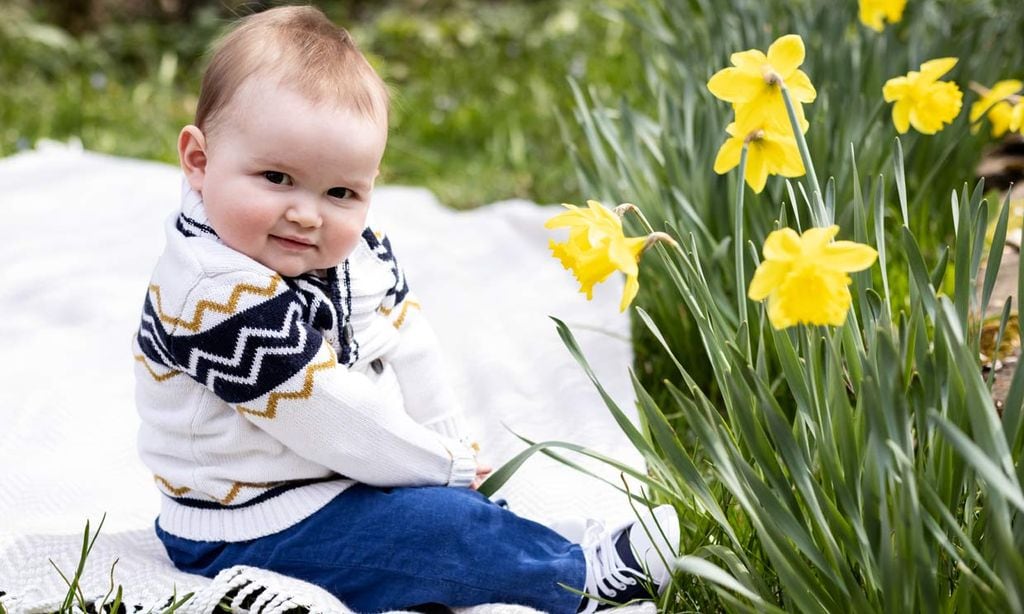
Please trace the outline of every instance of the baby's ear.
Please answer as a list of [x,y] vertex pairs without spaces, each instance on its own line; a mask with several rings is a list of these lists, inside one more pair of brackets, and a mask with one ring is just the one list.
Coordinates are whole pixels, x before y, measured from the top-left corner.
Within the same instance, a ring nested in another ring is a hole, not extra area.
[[201,193],[205,176],[207,160],[205,136],[199,128],[193,125],[186,125],[179,134],[178,145],[179,162],[186,179],[194,191]]

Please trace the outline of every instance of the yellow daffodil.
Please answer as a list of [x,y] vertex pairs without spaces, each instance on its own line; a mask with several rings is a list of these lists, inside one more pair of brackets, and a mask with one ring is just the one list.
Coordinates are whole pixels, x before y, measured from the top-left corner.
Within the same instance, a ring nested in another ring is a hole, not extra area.
[[757,194],[764,189],[768,175],[781,175],[787,177],[798,177],[806,172],[794,137],[791,130],[781,133],[770,129],[742,132],[735,121],[725,129],[731,138],[727,139],[720,148],[714,164],[714,171],[722,175],[739,165],[744,142],[749,141],[746,167],[744,179]]
[[715,96],[736,106],[737,120],[744,125],[751,124],[765,125],[777,131],[788,131],[790,125],[779,85],[785,83],[795,104],[795,109],[802,125],[806,123],[800,103],[812,102],[816,97],[816,91],[808,76],[799,68],[805,57],[804,43],[799,35],[787,35],[781,37],[770,45],[767,55],[759,50],[753,49],[732,54],[731,59],[733,67],[723,69],[714,74],[708,82],[707,87]]
[[888,21],[890,24],[899,22],[902,18],[903,13],[906,5],[906,0],[859,0],[859,17],[861,22],[866,26],[876,31],[881,32],[884,27],[883,21]]
[[1013,111],[1013,107],[1007,98],[1019,92],[1024,87],[1024,83],[1018,80],[1004,80],[998,82],[989,90],[985,93],[971,106],[969,119],[972,125],[972,132],[977,132],[978,128],[977,122],[983,116],[987,115],[992,127],[992,136],[997,137],[1001,136],[1009,130],[1017,130],[1010,127]]
[[768,318],[774,328],[781,329],[798,324],[825,325],[839,326],[844,323],[852,300],[848,287],[852,279],[846,274],[871,267],[878,254],[872,247],[848,241],[832,241],[840,229],[834,225],[827,228],[811,228],[800,235],[788,227],[770,233],[766,239],[763,248],[764,261],[758,266],[748,289],[748,297],[756,302],[768,298]]
[[1012,131],[1019,131],[1024,135],[1024,100],[1016,104],[1012,109],[1009,121],[1008,129]]
[[569,239],[564,243],[548,242],[554,256],[560,260],[564,268],[571,270],[580,284],[580,292],[586,294],[588,300],[592,299],[593,286],[605,280],[616,270],[621,271],[626,275],[626,282],[620,305],[620,311],[624,311],[635,297],[639,288],[637,263],[647,241],[647,237],[625,238],[620,217],[597,201],[587,200],[588,208],[584,209],[568,204],[563,205],[569,210],[552,217],[544,224],[547,229],[569,227]]
[[[1009,131],[1016,131],[1014,124],[1014,108],[1009,103],[1001,102],[993,106],[988,112],[987,117],[991,125],[991,135],[994,137],[1001,137]],[[976,125],[972,130],[977,131]]]
[[954,67],[958,58],[947,57],[928,61],[922,64],[919,71],[911,71],[905,76],[896,77],[887,81],[883,88],[883,95],[886,102],[895,102],[892,113],[894,123],[899,133],[906,133],[911,125],[918,131],[924,134],[934,134],[953,121],[960,111],[962,104],[962,93],[956,83],[937,80]]

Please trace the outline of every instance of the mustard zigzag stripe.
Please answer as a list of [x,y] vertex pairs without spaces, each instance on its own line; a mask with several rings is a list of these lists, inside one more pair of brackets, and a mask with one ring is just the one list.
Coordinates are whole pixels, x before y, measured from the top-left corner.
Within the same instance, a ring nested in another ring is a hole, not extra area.
[[393,324],[396,329],[400,328],[403,324],[409,310],[412,308],[420,309],[421,306],[418,302],[409,300],[402,303],[402,308],[400,314],[393,322]]
[[145,368],[155,381],[162,382],[178,375],[182,372],[174,370],[166,372],[168,373],[160,374],[156,373],[149,364],[145,356],[137,353],[134,357],[135,360],[142,363]]
[[285,392],[271,392],[266,409],[262,411],[250,409],[239,405],[236,411],[270,419],[275,419],[278,401],[284,400],[305,399],[311,397],[315,372],[337,366],[337,359],[333,349],[325,344],[330,356],[322,362],[309,365],[306,369],[303,386],[300,390]]
[[[403,323],[409,309],[412,308],[421,308],[420,303],[411,300],[401,303],[401,310],[399,316],[392,323],[396,328],[400,328]],[[389,309],[384,307],[379,307],[378,312],[385,316],[389,316],[394,310],[394,308]]]
[[232,487],[227,496],[223,499],[218,500],[221,504],[226,505],[230,504],[235,498],[243,487],[260,488],[270,488],[281,483],[282,482],[265,482],[261,483],[239,482],[234,482]]
[[236,285],[226,303],[219,303],[204,299],[198,302],[191,320],[187,321],[165,314],[162,308],[160,291],[160,287],[155,284],[150,284],[149,289],[153,292],[157,308],[161,321],[194,332],[198,331],[202,324],[203,313],[210,311],[231,315],[236,311],[238,302],[243,293],[248,293],[258,296],[268,297],[273,296],[282,277],[274,274],[270,280],[270,284],[264,288],[244,283]]
[[163,477],[158,475],[153,475],[155,481],[161,484],[169,491],[174,495],[179,496],[184,494],[190,491],[191,489],[187,487],[175,487]]
[[[281,482],[264,482],[260,483],[250,482],[234,482],[226,497],[222,499],[213,499],[224,505],[230,504],[237,496],[241,489],[246,487],[257,488],[270,488],[281,484]],[[154,480],[162,485],[175,496],[180,496],[192,490],[188,487],[175,487],[164,478],[158,475],[154,475]]]

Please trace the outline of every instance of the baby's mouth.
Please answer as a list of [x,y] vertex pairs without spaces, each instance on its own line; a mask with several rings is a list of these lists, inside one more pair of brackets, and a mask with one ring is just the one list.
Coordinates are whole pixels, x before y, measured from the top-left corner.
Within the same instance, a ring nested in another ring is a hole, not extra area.
[[274,235],[270,235],[271,239],[280,246],[285,249],[291,251],[304,251],[316,249],[315,244],[309,240],[299,237],[286,237]]

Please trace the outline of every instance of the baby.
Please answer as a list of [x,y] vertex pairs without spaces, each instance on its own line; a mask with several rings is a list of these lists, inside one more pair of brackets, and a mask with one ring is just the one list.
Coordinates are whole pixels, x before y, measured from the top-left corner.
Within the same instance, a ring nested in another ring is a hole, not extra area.
[[182,129],[177,146],[184,178],[181,210],[166,224],[167,245],[153,272],[135,345],[140,454],[164,496],[155,530],[178,569],[211,577],[233,564],[270,569],[323,587],[358,611],[378,611],[434,603],[459,606],[496,602],[523,604],[548,612],[589,611],[657,594],[671,578],[667,565],[678,543],[678,521],[670,506],[657,508],[644,525],[633,523],[579,545],[486,499],[475,490],[491,469],[478,461],[444,370],[436,338],[410,291],[388,239],[365,224],[387,136],[388,91],[347,34],[312,7],[282,7],[244,18],[218,45],[203,80],[194,124]]

